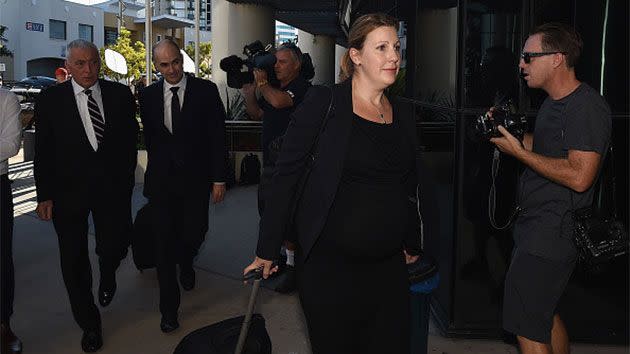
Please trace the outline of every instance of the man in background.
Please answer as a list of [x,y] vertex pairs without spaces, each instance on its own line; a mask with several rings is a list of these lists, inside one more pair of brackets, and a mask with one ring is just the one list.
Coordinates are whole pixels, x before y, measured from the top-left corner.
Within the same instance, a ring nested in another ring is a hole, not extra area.
[[225,192],[225,126],[226,114],[216,85],[209,81],[185,75],[183,71],[183,57],[177,44],[168,38],[156,44],[153,48],[154,65],[162,75],[162,79],[139,92],[140,111],[148,157],[147,169],[145,174],[144,195],[149,199],[149,211],[152,227],[156,234],[157,248],[156,262],[160,294],[161,329],[165,334],[179,328],[178,313],[180,302],[180,292],[175,267],[179,265],[179,282],[184,290],[192,290],[196,284],[193,262],[208,230],[209,199],[211,195],[213,203],[222,202]]

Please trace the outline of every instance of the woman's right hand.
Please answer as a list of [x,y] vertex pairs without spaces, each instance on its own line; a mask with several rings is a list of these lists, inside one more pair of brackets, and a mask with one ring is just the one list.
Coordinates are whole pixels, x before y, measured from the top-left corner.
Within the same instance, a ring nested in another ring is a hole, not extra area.
[[254,270],[258,269],[262,267],[263,271],[263,278],[266,279],[272,274],[278,271],[278,266],[272,267],[273,261],[260,258],[259,257],[255,257],[254,261],[248,266],[244,269],[243,274],[244,275]]

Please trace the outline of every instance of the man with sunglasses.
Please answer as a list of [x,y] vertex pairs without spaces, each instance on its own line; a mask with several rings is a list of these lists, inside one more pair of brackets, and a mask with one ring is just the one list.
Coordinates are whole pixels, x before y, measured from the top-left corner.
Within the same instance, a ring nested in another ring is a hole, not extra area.
[[571,210],[591,205],[593,197],[593,185],[610,142],[611,126],[610,109],[600,94],[588,85],[577,80],[574,69],[582,48],[582,41],[573,28],[557,23],[548,23],[537,27],[529,36],[524,46],[519,67],[528,87],[543,89],[548,95],[537,114],[534,135],[527,134],[521,142],[502,127],[498,128],[504,136],[490,140],[502,151],[515,157],[527,167],[520,178],[520,205],[522,209],[514,225],[513,234],[515,245],[510,266],[506,276],[503,313],[503,325],[506,330],[517,335],[522,354],[539,353],[569,354],[569,341],[565,327],[557,313],[557,305],[575,266],[576,250],[572,240],[573,228]]
[[[259,184],[258,201],[258,207],[261,217],[264,209],[265,201],[269,196],[264,193],[268,190],[264,187],[269,183],[275,163],[273,154],[270,150],[271,142],[284,134],[289,124],[290,115],[301,102],[311,84],[302,74],[303,56],[299,48],[294,43],[285,43],[278,48],[275,53],[276,59],[274,70],[278,83],[272,83],[264,70],[254,69],[255,83],[243,85],[242,91],[245,97],[247,113],[254,120],[263,120],[262,140],[263,146],[263,175]],[[293,235],[288,235],[289,240],[285,241],[287,257],[283,278],[275,290],[282,293],[287,293],[292,291],[296,288],[294,262],[296,244],[290,239]],[[261,98],[257,99],[256,91]]]

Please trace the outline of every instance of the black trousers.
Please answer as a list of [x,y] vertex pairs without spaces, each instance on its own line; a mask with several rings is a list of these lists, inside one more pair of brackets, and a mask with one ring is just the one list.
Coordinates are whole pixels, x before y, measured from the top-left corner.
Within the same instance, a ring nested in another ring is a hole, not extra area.
[[160,312],[164,317],[176,317],[180,302],[180,292],[177,280],[176,269],[177,264],[188,267],[192,265],[193,261],[196,256],[208,230],[208,220],[210,189],[210,182],[206,185],[188,186],[179,190],[166,188],[162,194],[150,198],[153,229],[156,235],[156,257],[157,273],[160,291]]
[[108,192],[102,189],[88,198],[84,197],[79,200],[72,200],[54,201],[53,208],[53,223],[58,236],[61,266],[62,274],[70,302],[74,319],[84,331],[100,329],[101,325],[99,310],[95,304],[92,289],[92,276],[88,245],[88,217],[91,212],[94,223],[96,244],[95,252],[99,257],[100,271],[113,273],[127,253],[132,222],[131,213],[131,189],[128,193],[118,190]]
[[14,291],[15,286],[14,273],[14,268],[12,252],[13,228],[13,224],[14,220],[13,215],[13,208],[11,186],[7,174],[0,175],[0,251],[1,255],[0,294],[1,304],[0,306],[1,324],[8,324],[13,311]]

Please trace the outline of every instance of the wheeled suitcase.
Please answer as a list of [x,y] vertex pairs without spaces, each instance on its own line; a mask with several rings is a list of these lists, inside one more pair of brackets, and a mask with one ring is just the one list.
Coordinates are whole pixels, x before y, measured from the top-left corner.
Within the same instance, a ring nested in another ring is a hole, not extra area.
[[253,314],[256,299],[262,276],[262,271],[255,271],[247,274],[244,280],[249,280],[254,279],[246,315],[228,319],[196,330],[190,333],[183,338],[175,349],[174,354],[271,354],[272,347],[270,338],[265,327],[265,321],[262,315],[258,314]]
[[133,230],[131,238],[131,247],[134,264],[135,264],[137,269],[141,271],[145,269],[154,268],[156,265],[155,252],[156,254],[156,241],[155,234],[152,230],[150,205],[148,202],[138,211],[133,224]]

